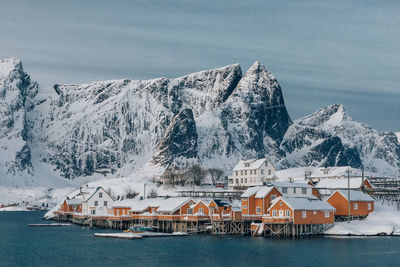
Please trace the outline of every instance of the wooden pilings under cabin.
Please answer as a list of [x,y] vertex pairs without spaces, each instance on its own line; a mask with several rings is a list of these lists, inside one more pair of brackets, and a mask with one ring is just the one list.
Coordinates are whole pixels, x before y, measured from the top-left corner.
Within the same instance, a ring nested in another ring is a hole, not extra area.
[[295,238],[303,236],[318,235],[329,229],[332,225],[317,224],[305,225],[296,225],[292,223],[276,223],[272,224],[260,223],[254,223],[251,221],[241,221],[221,220],[215,221],[211,220],[205,221],[183,221],[161,220],[153,219],[117,220],[89,218],[67,218],[59,215],[58,220],[63,221],[70,221],[76,224],[92,227],[104,228],[121,230],[125,230],[133,226],[151,227],[156,232],[162,232],[167,233],[180,232],[192,234],[199,233],[218,235],[232,235],[239,236],[244,235],[261,236],[275,238]]

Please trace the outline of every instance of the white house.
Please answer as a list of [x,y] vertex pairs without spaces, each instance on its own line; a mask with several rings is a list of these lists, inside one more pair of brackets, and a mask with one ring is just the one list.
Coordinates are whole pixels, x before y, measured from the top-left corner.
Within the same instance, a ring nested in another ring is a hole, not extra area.
[[274,181],[269,183],[273,185],[281,192],[284,197],[291,197],[289,198],[297,197],[316,198],[313,194],[313,186],[312,186],[305,182],[299,182],[301,181],[296,182],[288,181]]
[[228,177],[229,179],[229,187],[247,187],[261,185],[266,182],[271,181],[275,179],[275,175],[276,169],[272,162],[265,158],[258,159],[244,160],[240,161],[233,169],[233,175]]
[[82,212],[84,215],[99,216],[107,216],[108,212],[108,210],[111,206],[112,205],[114,200],[111,197],[103,187],[97,187],[95,191],[87,198],[82,202]]

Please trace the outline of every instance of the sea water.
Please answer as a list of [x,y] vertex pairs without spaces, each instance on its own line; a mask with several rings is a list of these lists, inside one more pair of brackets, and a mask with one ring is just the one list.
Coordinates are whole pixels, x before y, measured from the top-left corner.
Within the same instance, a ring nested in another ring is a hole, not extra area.
[[398,266],[400,259],[400,238],[392,237],[339,238],[321,237],[293,240],[244,237],[217,237],[210,235],[196,235],[183,237],[146,238],[138,240],[129,240],[97,238],[92,235],[96,232],[114,232],[109,229],[90,229],[75,225],[68,227],[27,227],[31,223],[42,223],[43,212],[0,212],[0,266],[117,266],[121,265],[130,266],[299,266],[373,266],[377,265],[392,266]]

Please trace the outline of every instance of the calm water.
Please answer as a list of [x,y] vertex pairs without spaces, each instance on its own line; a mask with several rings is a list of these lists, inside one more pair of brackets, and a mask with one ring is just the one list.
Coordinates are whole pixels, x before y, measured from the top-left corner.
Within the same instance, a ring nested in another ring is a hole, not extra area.
[[0,214],[0,266],[66,266],[70,265],[85,266],[109,266],[113,265],[144,266],[250,266],[262,265],[289,266],[320,266],[353,265],[373,266],[378,264],[388,266],[398,266],[400,258],[400,238],[320,238],[297,240],[273,240],[262,238],[241,237],[237,238],[221,238],[203,235],[186,237],[159,238],[136,240],[103,239],[93,237],[94,232],[111,230],[97,230],[83,229],[77,226],[58,228],[28,228],[27,223],[40,223],[43,213],[39,212],[26,213],[22,212],[9,213],[4,212]]

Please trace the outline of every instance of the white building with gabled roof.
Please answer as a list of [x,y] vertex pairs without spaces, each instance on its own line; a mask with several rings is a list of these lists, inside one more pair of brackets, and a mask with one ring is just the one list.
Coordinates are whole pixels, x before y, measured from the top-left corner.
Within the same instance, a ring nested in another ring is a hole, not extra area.
[[229,176],[229,187],[248,187],[253,186],[262,185],[267,182],[275,179],[275,175],[276,169],[272,162],[266,158],[258,159],[245,160],[239,161],[237,165],[233,169],[233,175]]
[[110,195],[108,193],[103,187],[97,187],[95,191],[87,198],[82,202],[82,212],[84,215],[93,216],[107,216],[109,208],[110,208],[114,201]]

